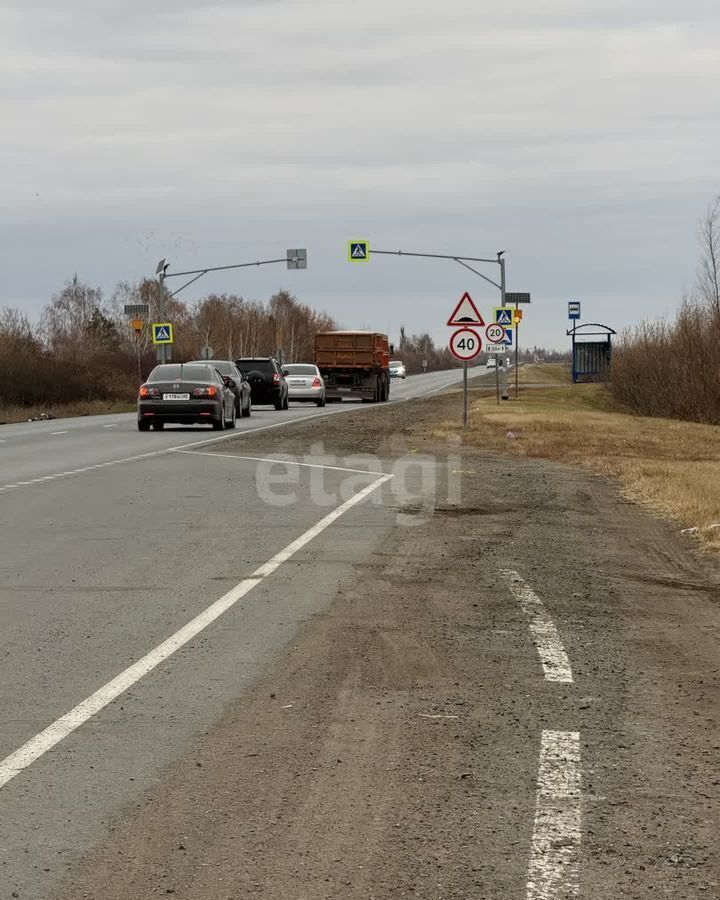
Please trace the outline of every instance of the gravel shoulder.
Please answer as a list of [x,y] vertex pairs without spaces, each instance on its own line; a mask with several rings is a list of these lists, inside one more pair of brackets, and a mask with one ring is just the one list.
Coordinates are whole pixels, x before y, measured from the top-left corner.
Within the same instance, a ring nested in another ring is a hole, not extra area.
[[[226,709],[224,716],[140,803],[111,824],[109,838],[80,862],[57,895],[60,900],[122,900],[170,894],[187,900],[369,898],[512,898],[525,896],[534,815],[540,736],[544,728],[581,732],[583,813],[579,874],[580,898],[700,898],[720,895],[720,778],[720,715],[720,567],[675,533],[677,529],[623,499],[612,481],[579,469],[537,459],[508,458],[429,437],[438,423],[460,417],[460,397],[450,394],[388,408],[375,408],[282,430],[282,438],[259,435],[225,443],[217,452],[264,456],[274,453],[336,457],[341,465],[359,454],[373,454],[388,472],[417,464],[406,482],[413,490],[384,493],[397,518],[382,547],[357,569],[327,608],[307,623],[276,666]],[[499,574],[515,569],[541,597],[559,632],[573,668],[573,684],[546,682],[524,615]],[[423,458],[437,480],[418,489]]]

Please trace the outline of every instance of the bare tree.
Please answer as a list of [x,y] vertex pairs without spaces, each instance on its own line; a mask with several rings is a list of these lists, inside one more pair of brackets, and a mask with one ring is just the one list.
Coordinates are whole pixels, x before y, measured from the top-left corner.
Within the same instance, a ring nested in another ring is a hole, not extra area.
[[700,233],[701,257],[698,278],[698,295],[701,302],[708,305],[714,313],[716,321],[720,322],[720,196],[717,196],[710,206],[700,225]]

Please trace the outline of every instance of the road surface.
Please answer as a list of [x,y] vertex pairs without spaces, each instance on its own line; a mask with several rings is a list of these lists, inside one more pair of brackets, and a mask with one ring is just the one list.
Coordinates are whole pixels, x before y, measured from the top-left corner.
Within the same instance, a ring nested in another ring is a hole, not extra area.
[[184,900],[318,900],[415,897],[449,900],[602,900],[712,897],[720,894],[718,757],[719,621],[720,573],[675,532],[618,497],[612,485],[578,470],[534,460],[499,458],[433,436],[438,425],[459,419],[458,394],[443,391],[456,374],[419,377],[397,387],[394,403],[254,415],[239,436],[194,431],[138,434],[132,418],[23,425],[0,431],[2,533],[0,702],[0,900],[118,900],[173,895]]
[[[0,795],[0,896],[47,897],[70,862],[102,836],[111,818],[156,782],[163,767],[177,757],[274,658],[305,620],[331,600],[338,583],[366,558],[390,523],[382,507],[360,504],[308,545],[300,564],[286,564],[213,630],[212,644],[204,633],[146,679],[131,684],[120,699],[57,742],[42,737],[19,761],[18,751],[158,645],[313,526],[328,512],[311,500],[312,469],[299,467],[298,503],[273,507],[258,495],[254,461],[232,471],[221,460],[197,454],[226,444],[239,435],[267,435],[271,451],[283,451],[283,433],[291,423],[372,414],[373,404],[344,403],[325,407],[294,405],[284,413],[260,406],[233,431],[218,435],[204,428],[167,428],[162,432],[138,433],[134,414],[13,424],[0,428],[0,503],[1,507],[0,612],[3,627],[0,669]],[[462,379],[461,370],[417,376],[392,384],[388,410],[410,398],[438,393]],[[347,474],[327,469],[329,491]]]

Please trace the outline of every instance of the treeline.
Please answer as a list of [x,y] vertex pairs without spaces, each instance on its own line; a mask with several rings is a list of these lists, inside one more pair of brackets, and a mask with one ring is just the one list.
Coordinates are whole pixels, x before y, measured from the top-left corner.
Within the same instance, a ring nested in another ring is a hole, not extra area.
[[639,414],[716,424],[720,424],[720,196],[710,207],[700,226],[701,257],[696,285],[692,293],[685,298],[679,313],[674,321],[646,322],[621,337],[614,351],[610,375],[610,389],[615,398],[627,408]]
[[394,358],[400,359],[405,365],[407,374],[416,374],[424,371],[423,363],[427,364],[427,371],[436,371],[453,368],[458,365],[457,361],[446,347],[437,348],[431,336],[427,333],[407,336],[405,326],[401,326],[399,339],[395,347]]
[[[88,400],[121,401],[134,399],[139,382],[148,375],[156,360],[148,325],[137,335],[123,311],[124,304],[148,303],[150,310],[148,321],[159,321],[158,283],[146,279],[138,284],[120,283],[110,297],[74,277],[51,300],[37,323],[32,323],[25,314],[14,308],[0,307],[0,407],[14,405],[51,405]],[[248,300],[236,295],[209,295],[190,305],[165,295],[166,318],[175,325],[173,360],[199,359],[203,347],[211,347],[217,358],[272,355],[282,348],[285,360],[312,360],[315,332],[337,328],[333,318],[310,308],[283,290],[265,302]]]

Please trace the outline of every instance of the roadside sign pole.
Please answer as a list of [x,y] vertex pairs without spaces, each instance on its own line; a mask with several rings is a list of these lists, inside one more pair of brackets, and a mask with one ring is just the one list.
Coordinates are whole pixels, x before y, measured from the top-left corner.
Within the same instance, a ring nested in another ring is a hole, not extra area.
[[495,371],[496,377],[496,403],[499,407],[500,403],[500,386],[499,367],[497,363],[497,357],[496,359]]
[[463,407],[463,426],[466,428],[468,424],[468,363],[466,360],[463,364],[463,392],[464,396]]
[[[159,319],[162,323],[166,321],[164,283],[165,273],[163,268],[159,267],[160,269],[157,274],[158,275],[159,297]],[[166,345],[162,344],[159,348],[158,357],[161,364],[166,363]]]
[[516,319],[515,326],[515,399],[518,400],[519,388],[518,354],[519,336],[519,323]]

